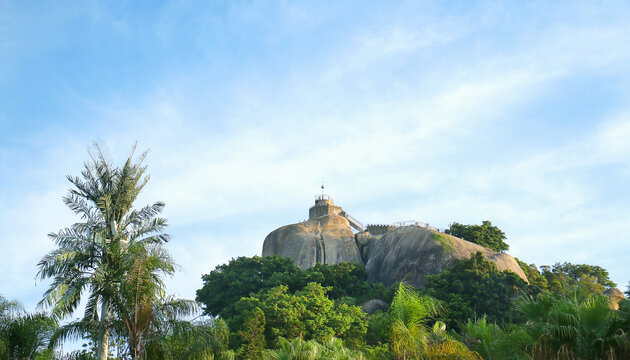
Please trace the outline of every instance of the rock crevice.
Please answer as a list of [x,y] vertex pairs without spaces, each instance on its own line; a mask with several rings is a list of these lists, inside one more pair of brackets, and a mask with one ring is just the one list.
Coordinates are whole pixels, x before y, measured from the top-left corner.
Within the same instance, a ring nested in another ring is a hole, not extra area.
[[307,269],[318,263],[329,264],[337,264],[343,262],[359,263],[364,264],[356,244],[354,235],[347,220],[339,215],[325,215],[301,223],[284,226],[273,231],[266,237],[263,246],[262,256],[278,255],[291,258],[300,268]]

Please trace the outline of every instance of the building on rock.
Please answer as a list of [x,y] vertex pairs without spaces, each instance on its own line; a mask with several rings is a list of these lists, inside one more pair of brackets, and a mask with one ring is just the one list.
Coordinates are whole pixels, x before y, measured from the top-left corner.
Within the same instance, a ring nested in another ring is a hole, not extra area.
[[315,203],[309,210],[309,219],[303,222],[284,226],[272,231],[264,240],[262,256],[278,255],[291,258],[302,270],[311,267],[318,263],[327,264],[338,264],[344,262],[364,264],[370,281],[391,285],[404,279],[410,284],[422,288],[425,282],[425,276],[439,273],[453,263],[454,259],[467,259],[476,252],[481,252],[485,258],[495,263],[499,269],[512,271],[527,281],[525,274],[513,257],[505,253],[496,252],[474,243],[440,232],[424,223],[414,222],[409,226],[407,222],[391,225],[368,225],[367,230],[363,225],[334,203],[331,197],[323,193],[316,196]]

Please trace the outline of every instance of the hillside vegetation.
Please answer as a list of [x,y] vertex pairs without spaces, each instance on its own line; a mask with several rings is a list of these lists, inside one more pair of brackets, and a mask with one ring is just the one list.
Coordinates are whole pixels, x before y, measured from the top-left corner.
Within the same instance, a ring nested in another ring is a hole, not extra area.
[[[334,233],[338,226],[347,226],[347,220],[326,217],[307,225],[283,227],[265,248],[272,249],[283,241],[298,244],[286,234],[304,234],[301,228],[314,230],[305,239],[325,250],[325,240],[315,232],[328,231],[327,239],[334,250],[334,238],[343,239],[337,253],[314,252],[314,258],[337,262],[333,264],[309,263],[313,258],[303,258],[304,264],[283,256],[240,257],[202,274],[203,286],[197,292],[196,301],[178,298],[167,293],[164,279],[174,273],[175,264],[167,249],[166,219],[159,217],[165,204],[160,202],[136,208],[136,199],[148,181],[143,153],[136,159],[133,151],[122,166],[113,166],[96,145],[80,176],[68,176],[72,186],[63,202],[79,217],[77,222],[49,235],[56,246],[38,264],[40,278],[52,280],[40,300],[45,312],[28,315],[19,302],[0,296],[0,360],[114,360],[355,359],[604,359],[630,359],[630,303],[610,279],[607,270],[597,266],[564,262],[537,267],[502,253],[508,248],[504,233],[488,221],[480,225],[453,224],[446,234],[416,227],[401,227],[378,237],[363,233],[355,239],[345,231]],[[61,355],[60,344],[67,339],[84,342],[83,350]],[[384,284],[376,275],[378,268],[391,271]],[[355,261],[337,261],[349,253]],[[81,302],[87,304],[82,314],[76,314]],[[409,269],[422,269],[414,277]],[[295,245],[295,256],[304,249]]]

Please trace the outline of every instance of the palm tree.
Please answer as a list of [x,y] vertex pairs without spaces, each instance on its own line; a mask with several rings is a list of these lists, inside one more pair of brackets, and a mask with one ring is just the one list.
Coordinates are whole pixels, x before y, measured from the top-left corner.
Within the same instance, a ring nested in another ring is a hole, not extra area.
[[522,299],[517,303],[518,309],[527,316],[528,320],[525,328],[535,341],[532,350],[532,359],[551,359],[560,358],[583,359],[626,359],[630,355],[629,318],[625,319],[628,314],[628,305],[622,304],[625,310],[615,311],[610,309],[610,300],[604,295],[595,295],[583,298],[576,293],[569,297],[547,293],[542,293],[535,299]]
[[322,354],[321,358],[328,360],[365,360],[365,356],[360,351],[354,350],[347,348],[342,340],[338,338],[333,338],[322,343]]
[[16,301],[9,301],[0,295],[0,359],[15,360],[33,359],[36,357],[43,359],[52,357],[52,349],[48,349],[48,341],[56,327],[56,322],[44,314],[26,314],[23,309],[20,303]]
[[316,342],[315,340],[305,341],[301,338],[297,338],[292,341],[289,341],[282,337],[278,337],[278,349],[272,350],[267,350],[266,355],[267,359],[276,360],[316,360],[320,358],[321,350],[321,345]]
[[419,296],[412,287],[401,282],[396,292],[390,308],[391,328],[391,348],[395,355],[400,359],[418,359],[423,358],[430,332],[428,325],[429,320],[439,314],[441,310],[441,306],[435,299],[425,296]]
[[165,208],[161,201],[134,211],[133,203],[150,178],[145,174],[146,168],[142,163],[146,156],[146,151],[134,162],[135,145],[123,166],[114,168],[106,158],[99,146],[95,143],[95,154],[90,152],[91,162],[86,163],[80,177],[66,177],[74,186],[64,198],[64,202],[82,221],[48,236],[56,243],[57,248],[44,256],[38,265],[39,269],[38,276],[43,279],[54,278],[39,305],[51,307],[51,314],[56,318],[60,319],[72,314],[78,306],[84,292],[89,292],[86,310],[82,319],[68,328],[58,339],[71,335],[78,335],[83,332],[89,332],[96,336],[97,356],[100,360],[107,359],[111,322],[112,300],[118,296],[121,284],[128,270],[125,266],[131,262],[125,260],[130,246],[160,245],[170,238],[163,232],[167,221],[156,216]]
[[469,320],[464,324],[460,324],[461,334],[461,341],[472,349],[480,354],[485,360],[516,359],[531,359],[526,351],[527,346],[532,343],[532,339],[522,327],[517,325],[507,325],[501,326],[494,323],[488,323],[487,318],[484,316],[475,321]]
[[131,242],[124,261],[131,261],[125,268],[129,269],[121,284],[118,296],[111,298],[112,306],[116,316],[114,327],[116,334],[125,340],[130,357],[134,360],[145,359],[172,359],[169,339],[184,339],[188,344],[189,351],[185,357],[189,359],[205,358],[221,351],[223,336],[213,329],[181,319],[194,314],[199,310],[197,303],[191,300],[177,299],[166,294],[162,276],[174,274],[173,262],[168,252],[159,245],[145,245],[135,242]]
[[23,309],[20,303],[16,301],[10,301],[0,295],[0,359],[8,359],[11,347],[9,336],[10,326],[11,322],[23,311]]
[[266,351],[262,359],[273,360],[362,360],[366,359],[360,351],[350,349],[346,347],[341,339],[333,337],[321,343],[314,340],[305,341],[300,338],[289,341],[279,336],[278,341],[278,349]]
[[197,321],[193,322],[181,321],[156,324],[155,331],[156,329],[158,334],[152,335],[146,346],[146,349],[143,355],[145,359],[158,360],[178,360],[182,359],[193,360],[206,360],[215,359],[234,360],[235,355],[233,351],[227,349],[229,330],[223,320],[217,319],[215,320]]
[[446,340],[428,345],[426,352],[426,358],[429,360],[482,360],[483,358],[477,353],[468,349],[464,344],[456,340],[452,339],[450,340]]

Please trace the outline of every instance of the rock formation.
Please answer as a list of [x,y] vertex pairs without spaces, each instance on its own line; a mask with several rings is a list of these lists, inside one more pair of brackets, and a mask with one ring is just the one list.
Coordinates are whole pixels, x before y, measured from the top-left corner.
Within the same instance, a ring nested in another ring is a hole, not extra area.
[[348,220],[338,215],[323,215],[311,220],[296,224],[284,226],[271,232],[264,241],[262,256],[278,255],[291,258],[300,268],[305,269],[312,267],[317,263],[330,264],[335,264],[346,262],[363,264],[355,239]]
[[357,243],[360,248],[365,263],[369,281],[380,282],[386,285],[391,285],[403,279],[417,287],[423,287],[425,282],[425,276],[439,273],[452,264],[454,259],[467,259],[477,252],[481,252],[487,260],[494,262],[499,270],[508,270],[514,272],[520,277],[527,281],[526,275],[512,256],[505,253],[496,252],[481,246],[456,237],[414,225],[410,226],[398,227],[381,235],[373,236],[366,232],[357,234]]
[[626,299],[622,291],[617,288],[608,288],[602,293],[610,298],[610,306],[612,310],[618,310],[619,308],[619,301]]
[[389,305],[384,301],[380,299],[371,299],[365,303],[361,306],[361,310],[365,313],[369,315],[370,315],[377,311],[377,310],[386,311],[389,309]]
[[362,229],[362,225],[343,211],[341,207],[335,206],[329,197],[323,195],[316,200],[316,205],[310,209],[308,221],[281,227],[271,232],[264,241],[262,256],[278,255],[291,258],[301,269],[309,268],[317,263],[334,264],[345,262],[365,264],[369,281],[381,282],[388,286],[404,279],[408,283],[417,287],[423,287],[425,283],[425,276],[439,273],[453,263],[454,259],[467,259],[476,252],[482,252],[485,258],[494,262],[499,270],[510,270],[526,281],[526,276],[514,258],[508,254],[496,252],[471,242],[424,227],[414,225],[396,227],[388,226],[383,228],[382,234],[374,235],[366,231],[360,231],[355,235],[350,228]]

